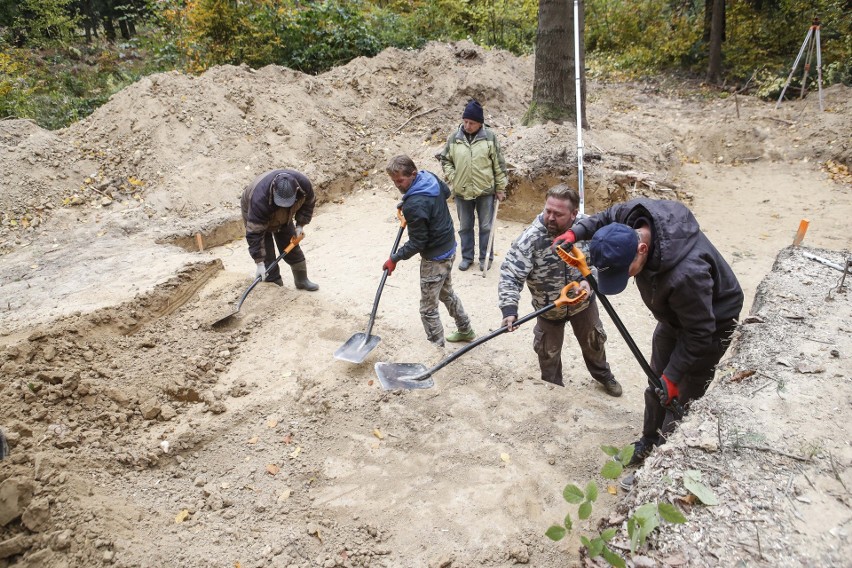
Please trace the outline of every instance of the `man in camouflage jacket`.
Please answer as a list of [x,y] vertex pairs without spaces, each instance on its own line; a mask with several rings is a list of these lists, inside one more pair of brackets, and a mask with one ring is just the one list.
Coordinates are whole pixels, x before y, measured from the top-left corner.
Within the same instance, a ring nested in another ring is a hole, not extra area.
[[521,289],[525,281],[532,295],[532,306],[537,310],[555,301],[563,287],[573,281],[580,281],[583,288],[590,293],[589,298],[576,306],[564,306],[553,309],[537,317],[534,333],[533,348],[538,355],[542,380],[564,387],[561,352],[563,344],[565,326],[569,321],[580,347],[585,364],[592,377],[602,385],[608,394],[616,397],[622,395],[622,388],[614,377],[606,360],[605,348],[606,336],[600,318],[596,300],[578,270],[562,261],[551,248],[553,238],[572,227],[578,213],[579,195],[563,183],[548,190],[544,210],[512,244],[501,267],[498,291],[499,305],[504,318],[502,324],[513,330],[512,324],[517,320]]

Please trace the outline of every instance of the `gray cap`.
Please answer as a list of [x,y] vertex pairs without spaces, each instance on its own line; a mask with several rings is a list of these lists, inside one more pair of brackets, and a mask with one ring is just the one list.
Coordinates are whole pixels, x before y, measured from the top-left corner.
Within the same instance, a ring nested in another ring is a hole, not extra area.
[[280,207],[290,207],[295,203],[297,194],[297,184],[291,177],[285,174],[277,174],[272,182],[273,202]]

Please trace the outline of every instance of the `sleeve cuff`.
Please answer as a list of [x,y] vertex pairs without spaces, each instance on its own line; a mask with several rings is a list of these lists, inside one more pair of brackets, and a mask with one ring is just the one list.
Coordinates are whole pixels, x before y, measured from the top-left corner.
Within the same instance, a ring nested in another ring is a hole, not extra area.
[[511,316],[517,317],[518,313],[517,306],[513,306],[503,306],[500,308],[504,319],[505,318]]

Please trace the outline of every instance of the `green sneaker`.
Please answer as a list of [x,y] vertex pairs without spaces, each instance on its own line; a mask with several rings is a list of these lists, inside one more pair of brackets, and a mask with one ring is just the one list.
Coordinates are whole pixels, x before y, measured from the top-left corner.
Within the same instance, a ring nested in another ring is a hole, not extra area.
[[445,337],[447,342],[470,342],[477,336],[472,328],[470,330],[463,332],[459,330]]

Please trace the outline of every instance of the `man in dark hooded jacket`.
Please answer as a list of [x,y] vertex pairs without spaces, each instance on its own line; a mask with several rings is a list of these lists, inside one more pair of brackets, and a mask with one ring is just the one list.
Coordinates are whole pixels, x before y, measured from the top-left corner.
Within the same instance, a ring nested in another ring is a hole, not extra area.
[[397,188],[403,195],[401,207],[406,223],[409,240],[384,263],[383,268],[391,275],[399,261],[409,259],[417,253],[421,255],[420,273],[421,293],[420,309],[421,319],[429,341],[438,346],[443,346],[445,341],[444,329],[440,320],[439,301],[445,305],[457,326],[457,331],[445,337],[448,342],[468,342],[476,338],[470,320],[452,286],[451,272],[456,250],[453,222],[446,202],[450,195],[449,187],[429,171],[418,171],[410,157],[401,155],[393,158],[387,166],[386,171]]
[[[253,180],[244,190],[241,200],[242,219],[245,225],[249,253],[256,264],[256,275],[268,282],[283,286],[283,281],[277,264],[266,273],[267,267],[276,259],[275,244],[281,253],[289,244],[292,237],[302,235],[303,227],[311,221],[315,204],[315,195],[310,180],[303,174],[293,169],[276,169],[262,174]],[[305,257],[300,245],[296,245],[283,259],[291,268],[296,288],[311,291],[318,290],[319,286],[308,279]]]
[[558,237],[556,243],[591,239],[589,250],[590,263],[597,267],[599,292],[604,295],[617,294],[624,290],[630,277],[634,277],[641,297],[658,322],[653,334],[650,366],[662,384],[662,389],[647,388],[645,392],[645,412],[642,438],[634,444],[634,464],[643,461],[653,448],[665,442],[664,436],[674,429],[677,417],[666,408],[674,398],[684,407],[692,400],[702,397],[713,379],[715,367],[729,346],[743,305],[743,292],[732,269],[700,229],[697,220],[683,204],[673,201],[641,198],[614,206],[600,213],[577,221],[572,228]]

